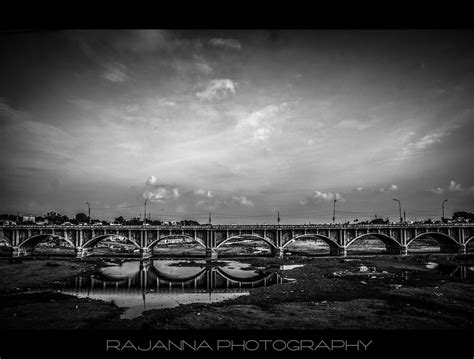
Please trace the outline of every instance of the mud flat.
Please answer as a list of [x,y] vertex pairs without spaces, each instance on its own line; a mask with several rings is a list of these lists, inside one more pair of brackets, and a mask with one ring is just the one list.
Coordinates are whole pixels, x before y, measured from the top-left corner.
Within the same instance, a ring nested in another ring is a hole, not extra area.
[[110,303],[88,299],[83,299],[60,293],[54,289],[63,281],[75,275],[83,273],[92,272],[98,261],[80,261],[72,259],[1,259],[0,264],[0,329],[80,329],[95,327],[96,323],[100,323],[120,316],[121,309]]
[[0,322],[1,329],[14,328],[46,328],[69,329],[78,328],[123,329],[329,329],[474,329],[474,256],[418,254],[407,256],[373,256],[345,258],[317,258],[294,256],[282,259],[268,257],[238,259],[257,267],[278,267],[283,277],[295,279],[289,282],[249,290],[249,294],[218,303],[180,305],[173,308],[148,310],[135,319],[120,319],[121,308],[103,301],[79,298],[54,291],[55,285],[69,277],[93,270],[96,261],[56,260],[26,260],[15,265],[4,260],[0,265]]

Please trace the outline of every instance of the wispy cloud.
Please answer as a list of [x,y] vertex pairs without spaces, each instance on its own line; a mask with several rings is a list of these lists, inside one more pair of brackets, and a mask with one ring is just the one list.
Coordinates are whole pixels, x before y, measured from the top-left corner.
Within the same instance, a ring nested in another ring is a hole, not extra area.
[[241,206],[250,207],[254,207],[254,203],[250,200],[245,197],[246,196],[240,195],[242,196],[233,196],[230,202],[230,204],[236,204]]
[[424,136],[413,142],[409,142],[402,150],[403,155],[408,156],[420,152],[428,150],[435,145],[442,142],[445,137],[449,136],[452,133],[446,129],[441,129],[434,132],[428,134]]
[[381,192],[392,191],[396,191],[398,190],[398,186],[393,184],[391,185],[390,185],[383,187],[378,190]]
[[103,75],[104,78],[109,81],[115,83],[120,83],[126,81],[128,77],[126,73],[126,66],[120,63],[114,62],[116,63],[111,63],[104,65],[106,69]]
[[209,40],[210,44],[217,47],[221,47],[231,49],[240,50],[242,46],[241,47],[241,43],[237,40],[228,38],[227,39],[221,38],[211,38],[213,39]]
[[342,129],[354,130],[358,130],[361,131],[369,128],[373,126],[374,121],[368,120],[362,121],[364,120],[349,119],[345,119],[340,122],[336,124],[335,128]]
[[451,192],[455,192],[462,191],[463,189],[461,186],[461,184],[457,183],[453,180],[451,180],[449,184],[448,190]]
[[283,110],[287,106],[286,102],[280,105],[269,105],[250,113],[249,115],[240,119],[237,124],[237,129],[244,131],[245,135],[249,136],[250,139],[257,142],[267,140],[275,130],[275,116]]
[[340,194],[337,191],[336,193],[328,192],[314,191],[312,195],[307,197],[305,200],[299,202],[300,204],[305,205],[312,205],[323,202],[331,202],[335,200],[342,202],[346,201],[344,197]]
[[445,191],[442,187],[438,187],[436,188],[432,188],[428,189],[428,191],[439,195],[439,194],[443,194]]
[[232,80],[228,79],[214,79],[209,82],[203,91],[195,93],[197,97],[202,100],[210,101],[223,98],[231,94],[236,94],[236,84]]

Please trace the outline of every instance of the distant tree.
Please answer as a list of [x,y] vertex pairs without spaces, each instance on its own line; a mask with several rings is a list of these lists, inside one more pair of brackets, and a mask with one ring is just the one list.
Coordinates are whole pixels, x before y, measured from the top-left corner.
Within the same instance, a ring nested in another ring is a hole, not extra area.
[[161,221],[157,220],[149,219],[148,221],[147,219],[147,223],[149,223],[151,225],[161,225],[162,223]]
[[126,220],[125,220],[123,216],[118,216],[120,217],[115,218],[115,222],[118,223],[122,224],[125,223]]
[[76,214],[75,218],[77,222],[87,223],[88,221],[88,216],[86,214],[82,213],[77,213],[79,214]]
[[182,222],[181,220],[181,225],[188,226],[198,226],[200,225],[199,222],[192,220],[183,220]]
[[467,221],[471,223],[474,222],[474,214],[463,211],[458,211],[460,212],[454,212],[453,215],[452,219],[455,221],[458,221],[462,222]]
[[377,218],[370,221],[370,224],[385,224],[389,223],[388,219],[386,220],[385,220],[382,218]]
[[139,225],[143,224],[143,222],[140,218],[136,217],[133,218],[125,223],[128,225]]
[[62,218],[63,216],[57,212],[53,211],[49,212],[43,217],[49,221],[49,223],[58,224],[62,223]]

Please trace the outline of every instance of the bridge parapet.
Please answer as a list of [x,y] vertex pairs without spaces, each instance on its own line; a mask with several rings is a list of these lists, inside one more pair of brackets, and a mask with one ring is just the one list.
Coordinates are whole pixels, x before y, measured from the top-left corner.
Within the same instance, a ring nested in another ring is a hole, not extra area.
[[365,236],[375,237],[383,241],[389,253],[397,253],[406,254],[408,246],[414,241],[424,236],[430,236],[439,242],[442,251],[465,253],[467,245],[474,235],[474,223],[428,224],[413,224],[397,223],[395,224],[369,225],[352,224],[344,225],[340,224],[328,225],[237,225],[159,226],[144,225],[138,226],[77,226],[48,225],[44,226],[32,225],[0,226],[0,232],[8,243],[16,249],[15,253],[29,254],[37,243],[50,236],[54,236],[62,238],[74,246],[78,252],[87,255],[92,251],[92,247],[104,239],[111,236],[120,236],[126,238],[137,247],[144,256],[151,256],[154,245],[167,238],[184,237],[190,238],[204,246],[209,257],[216,257],[219,247],[232,239],[244,240],[252,237],[266,242],[275,254],[281,254],[287,245],[295,241],[310,238],[323,240],[329,246],[331,255],[345,255],[353,242]]

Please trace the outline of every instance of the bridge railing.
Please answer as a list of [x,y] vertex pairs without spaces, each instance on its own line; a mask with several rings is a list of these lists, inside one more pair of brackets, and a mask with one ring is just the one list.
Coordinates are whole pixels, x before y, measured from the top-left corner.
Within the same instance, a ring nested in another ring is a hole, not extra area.
[[394,223],[392,224],[317,224],[295,225],[209,225],[209,224],[197,226],[165,225],[102,225],[100,226],[88,225],[8,225],[0,226],[1,229],[33,229],[78,230],[135,230],[139,229],[162,230],[201,230],[205,229],[222,230],[251,230],[280,229],[341,229],[392,228],[431,228],[454,227],[459,228],[474,227],[474,223],[463,223],[417,224]]

